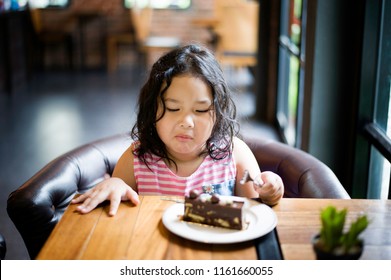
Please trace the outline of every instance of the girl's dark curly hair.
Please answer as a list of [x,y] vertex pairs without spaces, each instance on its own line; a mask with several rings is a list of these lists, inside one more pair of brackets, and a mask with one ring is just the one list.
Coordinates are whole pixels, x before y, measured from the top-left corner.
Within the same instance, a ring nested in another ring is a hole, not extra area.
[[[139,147],[133,152],[148,166],[146,158],[151,153],[163,159],[172,161],[169,157],[165,146],[158,135],[155,124],[163,117],[165,113],[164,97],[165,91],[169,88],[174,77],[182,75],[190,75],[201,79],[211,88],[213,101],[212,107],[215,112],[216,120],[210,137],[206,143],[206,149],[204,152],[209,154],[214,160],[224,159],[232,148],[233,137],[237,135],[239,131],[239,126],[236,120],[236,107],[231,97],[231,93],[224,78],[222,70],[214,55],[206,48],[196,44],[192,44],[172,50],[160,58],[152,67],[149,78],[142,88],[139,96],[137,120],[131,132],[132,139],[139,141]],[[157,118],[158,103],[163,104],[163,114]]]

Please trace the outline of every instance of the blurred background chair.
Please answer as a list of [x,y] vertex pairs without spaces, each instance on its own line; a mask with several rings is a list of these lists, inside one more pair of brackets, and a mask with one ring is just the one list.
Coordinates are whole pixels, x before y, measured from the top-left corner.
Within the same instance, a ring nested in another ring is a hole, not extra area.
[[[55,159],[49,163],[24,184],[10,194],[7,203],[7,209],[9,216],[22,236],[31,258],[34,259],[56,225],[75,194],[84,192],[102,180],[107,174],[111,175],[118,159],[129,146],[131,142],[130,136],[121,134],[109,138],[101,139],[73,150]],[[278,173],[283,179],[285,186],[285,197],[316,198],[350,198],[332,171],[324,164],[312,156],[299,150],[278,142],[261,138],[247,138],[246,141],[254,153],[263,171],[269,170]]]
[[151,31],[152,20],[153,20],[154,9],[148,5],[146,7],[142,7],[135,3],[134,7],[130,9],[130,16],[132,24],[134,28],[134,32],[137,46],[140,52],[146,55],[146,61],[147,65],[151,66],[162,54],[180,46],[181,42],[180,38],[172,36],[162,36],[158,34],[153,34]]
[[107,70],[110,74],[111,73],[117,70],[119,62],[119,49],[121,45],[131,45],[135,43],[135,40],[133,35],[130,31],[129,33],[111,34],[108,35],[107,42]]
[[[48,66],[60,67],[67,67],[69,70],[74,68],[74,36],[75,29],[73,20],[69,18],[59,26],[52,26],[49,28],[43,23],[42,16],[42,10],[37,8],[30,8],[30,15],[34,31],[37,44],[38,61],[39,67],[43,69]],[[60,54],[53,56],[60,59],[48,62],[46,58],[48,52]],[[61,61],[63,65],[60,65]]]
[[152,34],[151,29],[154,11],[147,3],[147,6],[140,6],[140,3],[136,1],[133,6],[129,11],[130,20],[133,32],[118,34],[113,34],[108,37],[107,42],[107,69],[109,73],[114,72],[118,67],[118,50],[121,45],[134,45],[139,54],[145,57],[143,62],[149,67],[164,53],[180,46],[182,41],[178,37],[170,36],[162,36],[158,34]]
[[258,38],[258,27],[259,1],[237,0],[215,0],[215,13],[216,23],[214,28],[214,32],[217,37],[215,45],[216,51],[216,55],[221,64],[236,67],[253,67],[257,64],[256,56],[258,48],[257,44]]

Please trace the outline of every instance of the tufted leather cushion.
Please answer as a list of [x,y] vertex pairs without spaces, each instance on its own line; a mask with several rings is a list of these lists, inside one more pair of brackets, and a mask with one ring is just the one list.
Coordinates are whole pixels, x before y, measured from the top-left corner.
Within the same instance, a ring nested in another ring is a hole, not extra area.
[[131,143],[131,138],[127,135],[118,135],[85,145],[55,159],[47,165],[20,187],[9,195],[7,206],[8,214],[23,238],[31,258],[34,259],[45,242],[56,224],[57,224],[74,195],[79,192],[82,193],[93,186],[104,178],[105,174],[111,174],[117,161],[121,155]]
[[328,166],[311,155],[301,150],[293,148],[285,144],[271,140],[248,138],[245,140],[254,154],[262,171],[272,171],[280,175],[283,180],[285,188],[284,197],[291,198],[339,198],[346,199],[350,197],[336,176]]
[[[121,155],[131,143],[130,136],[121,134],[93,142],[71,151],[55,159],[43,168],[25,183],[9,195],[7,206],[8,213],[22,237],[28,250],[30,257],[34,259],[49,236],[54,227],[58,223],[75,193],[82,193],[103,179],[106,174],[111,174],[117,161]],[[278,173],[283,179],[285,186],[285,197],[322,198],[350,198],[332,171],[324,164],[310,155],[281,143],[263,139],[245,139],[254,153],[263,171],[269,170]]]

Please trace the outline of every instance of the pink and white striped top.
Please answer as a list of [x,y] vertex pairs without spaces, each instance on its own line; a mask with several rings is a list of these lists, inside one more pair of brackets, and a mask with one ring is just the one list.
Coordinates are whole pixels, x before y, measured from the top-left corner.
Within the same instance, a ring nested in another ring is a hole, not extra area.
[[235,161],[232,154],[221,160],[213,160],[208,154],[196,171],[191,175],[187,177],[182,177],[178,176],[171,171],[163,160],[155,155],[148,156],[148,162],[150,169],[135,155],[134,158],[134,173],[139,195],[169,195],[182,196],[189,193],[190,189],[196,189],[201,192],[210,193],[217,193],[223,195],[234,195],[234,189],[236,177],[236,168]]

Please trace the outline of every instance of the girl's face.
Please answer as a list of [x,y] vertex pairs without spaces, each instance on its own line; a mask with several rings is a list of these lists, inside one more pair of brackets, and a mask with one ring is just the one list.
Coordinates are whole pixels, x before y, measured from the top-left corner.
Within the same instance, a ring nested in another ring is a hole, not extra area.
[[[204,149],[206,141],[211,135],[215,120],[215,114],[212,106],[213,104],[211,88],[201,79],[186,75],[173,78],[170,86],[166,91],[164,95],[164,102],[166,107],[166,111],[163,117],[156,124],[157,133],[165,145],[170,156],[174,161],[190,160],[198,156]],[[163,104],[158,104],[157,119],[163,114]]]

